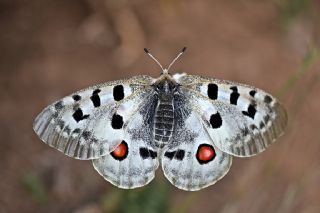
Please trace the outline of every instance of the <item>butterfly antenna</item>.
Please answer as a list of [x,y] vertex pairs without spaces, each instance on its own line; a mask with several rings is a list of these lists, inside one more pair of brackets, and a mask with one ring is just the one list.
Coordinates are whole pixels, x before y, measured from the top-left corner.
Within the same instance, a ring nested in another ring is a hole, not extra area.
[[151,54],[147,48],[144,48],[145,53],[149,55],[160,67],[163,72],[165,72],[165,70],[158,60]]
[[183,48],[180,52],[176,57],[177,58],[174,58],[172,62],[170,64],[166,70],[168,71],[170,68],[181,55],[185,52],[187,48],[185,47],[183,47]]

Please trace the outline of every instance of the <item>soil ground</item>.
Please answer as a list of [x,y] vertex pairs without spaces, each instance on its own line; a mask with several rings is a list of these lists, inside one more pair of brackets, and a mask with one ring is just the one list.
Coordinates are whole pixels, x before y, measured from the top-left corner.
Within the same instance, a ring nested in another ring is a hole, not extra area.
[[[319,1],[287,0],[264,1],[258,0],[194,1],[190,0],[126,1],[99,0],[56,1],[50,0],[42,1],[0,0],[0,137],[0,212],[74,212],[78,213],[119,212],[217,212],[225,213],[252,212],[300,212],[313,213],[320,212],[320,95],[320,65],[319,61],[320,27]],[[105,181],[94,170],[90,162],[72,160],[41,142],[32,130],[32,123],[36,115],[47,105],[79,89],[102,82],[143,74],[158,76],[161,70],[142,51],[147,46],[163,64],[167,64],[184,45],[188,47],[186,54],[174,65],[173,70],[241,82],[261,88],[277,96],[288,110],[289,124],[285,134],[265,152],[255,157],[246,159],[234,158],[230,172],[220,181],[214,185],[198,192],[185,192],[174,188],[159,171],[152,184],[141,189],[129,191],[118,189]]]

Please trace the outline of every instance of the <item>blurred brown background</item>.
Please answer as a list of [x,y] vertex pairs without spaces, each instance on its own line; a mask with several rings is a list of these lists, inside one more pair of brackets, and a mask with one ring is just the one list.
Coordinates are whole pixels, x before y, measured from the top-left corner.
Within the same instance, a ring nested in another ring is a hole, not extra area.
[[[320,2],[316,0],[227,0],[223,1],[161,0],[154,1],[140,0],[73,0],[68,1],[40,0],[0,0],[0,132],[0,212],[64,212],[87,213],[112,212],[216,212],[226,213],[251,212],[296,212],[315,213],[320,212],[320,72]],[[184,45],[188,47],[186,54],[174,65],[173,70],[237,81],[253,85],[266,90],[279,97],[289,112],[289,125],[285,135],[261,155],[247,159],[236,158],[230,171],[219,183],[198,192],[185,192],[174,188],[159,171],[152,184],[137,190],[120,190],[105,181],[94,170],[90,162],[73,160],[42,143],[32,131],[32,120],[45,106],[79,89],[101,82],[142,74],[158,77],[160,70],[151,59],[144,54],[143,48],[147,46],[165,66]]]

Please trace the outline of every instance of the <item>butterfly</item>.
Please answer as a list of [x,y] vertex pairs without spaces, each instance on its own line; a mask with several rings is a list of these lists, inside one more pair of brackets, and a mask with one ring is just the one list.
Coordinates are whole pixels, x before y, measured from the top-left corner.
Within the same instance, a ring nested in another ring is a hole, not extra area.
[[179,58],[186,49],[182,50],[167,68],[163,68],[156,58],[145,48],[145,52],[163,69],[159,79],[144,75],[131,77],[127,79],[108,82],[81,90],[63,98],[46,107],[36,118],[33,125],[34,130],[43,142],[71,157],[82,160],[91,160],[96,171],[108,181],[119,188],[129,189],[143,186],[147,184],[154,178],[156,169],[161,165],[164,175],[172,184],[181,189],[191,191],[199,190],[215,183],[227,174],[232,163],[232,157],[248,157],[253,156],[263,151],[283,133],[287,124],[287,115],[284,108],[275,97],[260,89],[231,81],[221,80],[182,73],[171,75],[168,71],[173,63]]

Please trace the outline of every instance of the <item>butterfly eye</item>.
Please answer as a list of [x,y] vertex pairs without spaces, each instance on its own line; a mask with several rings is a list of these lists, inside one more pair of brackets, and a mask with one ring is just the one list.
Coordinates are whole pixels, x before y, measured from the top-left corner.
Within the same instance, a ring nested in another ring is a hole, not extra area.
[[214,150],[213,146],[206,144],[201,144],[198,148],[196,155],[196,157],[199,163],[201,164],[205,164],[213,160],[216,156],[215,150]]

